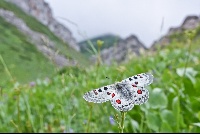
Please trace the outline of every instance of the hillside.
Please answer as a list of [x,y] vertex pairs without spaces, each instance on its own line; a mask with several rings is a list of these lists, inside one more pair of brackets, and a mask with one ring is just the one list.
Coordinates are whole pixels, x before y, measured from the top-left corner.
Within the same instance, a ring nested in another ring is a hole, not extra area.
[[112,34],[106,34],[99,36],[92,38],[91,38],[87,40],[82,41],[78,43],[80,47],[80,51],[88,57],[89,57],[94,54],[90,45],[92,42],[92,44],[97,51],[98,49],[97,40],[99,40],[104,41],[104,42],[100,49],[102,50],[103,49],[108,48],[116,44],[121,40],[123,40],[120,37]]
[[181,42],[185,41],[186,43],[187,39],[185,36],[185,32],[187,31],[194,30],[193,32],[195,32],[194,37],[195,38],[196,38],[200,37],[200,17],[195,15],[190,15],[185,18],[180,26],[174,27],[169,28],[168,32],[164,36],[157,40],[152,44],[150,49],[152,50],[156,50],[158,48],[164,48],[166,45],[171,44],[174,40],[175,42],[177,41]]
[[[16,77],[17,80],[25,81],[29,81],[37,78],[38,77],[50,76],[50,74],[53,74],[55,66],[51,62],[47,60],[45,56],[37,50],[35,46],[29,42],[26,36],[20,32],[17,28],[12,25],[8,23],[1,17],[0,18],[0,31],[1,29],[0,36],[0,53],[5,63],[13,77]],[[1,83],[4,79],[6,81],[10,79],[8,75],[7,75],[4,67],[0,61],[0,79]]]
[[[94,52],[92,47],[94,46],[94,49],[99,50],[101,57],[101,62],[104,64],[110,65],[113,63],[121,63],[130,60],[133,56],[137,55],[138,56],[139,55],[147,49],[144,45],[138,38],[136,35],[130,35],[126,38],[124,39],[118,36],[111,34],[107,34],[92,38],[91,38],[85,41],[79,42],[80,48],[82,53],[86,55],[92,62],[97,62],[98,56],[95,52]],[[98,48],[97,41],[99,40],[103,41],[103,44],[99,47]]]
[[[1,30],[0,35],[1,40],[0,41],[0,53],[6,65],[12,76],[18,80],[18,81],[25,82],[39,78],[43,78],[54,74],[56,69],[67,66],[75,66],[73,65],[83,66],[88,64],[88,60],[79,52],[70,46],[65,42],[57,36],[46,26],[33,17],[27,14],[14,4],[1,0],[0,3],[0,26]],[[1,60],[0,65],[0,73],[1,77],[0,80],[7,80],[8,76],[5,70],[6,69]]]
[[[101,61],[98,62],[101,62],[103,64],[110,65],[114,64],[112,63],[120,64],[124,62],[128,61],[134,57],[140,55],[147,50],[148,51],[146,47],[144,45],[139,39],[137,36],[132,34],[133,35],[129,35],[127,38],[123,39],[122,38],[116,42],[111,42],[109,43],[113,44],[108,47],[100,48],[100,53]],[[97,62],[100,56],[92,54],[90,58],[93,62]],[[101,45],[104,46],[104,45],[105,44]]]

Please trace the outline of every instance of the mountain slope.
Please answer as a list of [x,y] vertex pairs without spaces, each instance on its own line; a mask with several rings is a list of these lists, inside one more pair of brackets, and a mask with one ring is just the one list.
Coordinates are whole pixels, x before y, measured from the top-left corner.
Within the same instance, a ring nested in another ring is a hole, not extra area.
[[[55,66],[48,60],[46,58],[43,54],[38,51],[34,45],[30,43],[25,35],[20,32],[17,28],[12,25],[8,23],[1,17],[0,18],[0,53],[6,65],[12,76],[18,80],[25,82],[41,77],[52,76],[50,75],[54,73],[54,70]],[[0,63],[0,80],[1,82],[5,80],[5,81],[10,79],[8,75],[6,74],[5,69],[2,63]]]
[[[51,75],[55,73],[54,70],[58,67],[62,67],[66,64],[70,66],[78,65],[83,66],[88,65],[88,60],[80,53],[71,47],[66,43],[51,32],[50,29],[38,21],[38,20],[22,11],[22,10],[15,5],[6,1],[2,0],[0,3],[0,14],[1,18],[0,25],[1,29],[0,36],[1,40],[0,41],[0,53],[14,78],[22,82],[27,82],[34,79],[39,78],[43,78]],[[8,78],[7,74],[5,72],[5,68],[0,61],[0,74],[1,76],[0,81]],[[46,53],[40,50],[42,49],[46,51]],[[63,63],[63,61],[67,62],[69,63]],[[20,23],[14,23],[18,21]],[[27,29],[22,29],[25,27]],[[63,66],[58,66],[61,64]],[[40,47],[41,49],[37,49]],[[50,58],[54,58],[53,60]],[[29,34],[26,33],[29,32]]]
[[195,15],[190,15],[186,17],[181,25],[177,27],[171,27],[166,35],[163,36],[159,39],[155,41],[152,45],[150,49],[152,50],[156,50],[158,48],[163,48],[167,45],[173,42],[173,41],[177,41],[182,42],[187,40],[186,36],[185,36],[186,31],[189,31],[194,30],[195,33],[194,36],[196,38],[200,36],[200,17]]
[[29,28],[33,30],[34,31],[41,33],[47,36],[48,36],[49,39],[55,42],[56,46],[56,47],[62,54],[66,55],[66,57],[70,58],[75,59],[81,64],[87,64],[87,60],[79,53],[75,50],[69,47],[68,44],[65,43],[51,32],[47,27],[38,21],[33,17],[29,15],[28,15],[15,5],[11,3],[4,1],[0,1],[0,8],[14,12],[16,16],[23,20]]
[[71,47],[77,51],[81,50],[80,49],[76,42],[76,41],[73,36],[70,30],[62,24],[55,19],[53,14],[52,10],[47,2],[44,1],[46,0],[38,0],[40,1],[32,0],[5,0],[12,3],[18,7],[24,12],[29,15],[33,17],[48,28],[51,32],[64,42],[68,44]]

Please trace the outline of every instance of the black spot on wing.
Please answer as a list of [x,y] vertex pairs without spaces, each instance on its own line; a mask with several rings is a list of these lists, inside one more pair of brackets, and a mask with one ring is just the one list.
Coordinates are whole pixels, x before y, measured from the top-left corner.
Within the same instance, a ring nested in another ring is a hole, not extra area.
[[107,95],[110,95],[112,93],[108,92],[107,91]]
[[128,79],[131,81],[134,79],[130,78]]
[[104,87],[104,90],[107,90],[108,88],[109,87]]
[[97,91],[102,92],[102,90],[100,89]]

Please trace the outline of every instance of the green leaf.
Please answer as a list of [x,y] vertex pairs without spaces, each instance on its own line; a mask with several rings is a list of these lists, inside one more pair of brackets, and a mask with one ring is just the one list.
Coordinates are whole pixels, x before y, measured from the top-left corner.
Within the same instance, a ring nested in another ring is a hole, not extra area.
[[176,124],[176,122],[173,112],[165,109],[166,110],[162,110],[160,114],[161,116],[162,122],[166,122],[172,126],[175,126]]
[[195,82],[194,87],[196,90],[200,89],[200,78],[196,78],[196,84]]
[[159,88],[155,88],[150,94],[149,103],[151,108],[155,109],[160,108],[160,109],[168,107],[167,106],[168,102],[167,98],[162,89]]
[[187,127],[187,126],[184,121],[183,115],[179,114],[179,118],[180,126],[184,128]]
[[173,132],[172,128],[170,127],[169,123],[165,122],[162,122],[161,128],[160,132],[162,133],[163,132],[169,132],[167,133]]
[[175,116],[175,119],[177,123],[176,126],[176,132],[180,131],[179,130],[179,119],[180,115],[179,117],[180,111],[179,98],[177,97],[175,97],[172,102],[172,109]]
[[172,108],[173,112],[175,115],[176,117],[178,112],[179,114],[180,109],[178,97],[175,97],[172,102]]
[[198,113],[198,118],[200,121],[200,110]]
[[147,117],[147,124],[149,128],[157,132],[159,131],[160,123],[161,121],[157,113],[153,112],[148,112],[146,119]]
[[132,119],[131,120],[131,124],[132,128],[134,131],[135,133],[137,129],[138,130],[139,130],[139,126],[138,122]]
[[140,109],[145,113],[147,113],[149,108],[150,108],[150,104],[149,101],[147,102],[143,105],[140,106]]
[[185,94],[192,95],[190,96],[196,95],[196,90],[194,88],[193,84],[188,78],[184,78],[183,81],[185,90],[184,91]]
[[193,125],[200,127],[200,122],[196,123],[193,123]]
[[183,77],[184,73],[185,70],[185,76],[190,79],[193,84],[197,83],[196,82],[195,77],[198,73],[197,71],[190,67],[186,68],[178,68],[176,69],[176,73],[181,77]]

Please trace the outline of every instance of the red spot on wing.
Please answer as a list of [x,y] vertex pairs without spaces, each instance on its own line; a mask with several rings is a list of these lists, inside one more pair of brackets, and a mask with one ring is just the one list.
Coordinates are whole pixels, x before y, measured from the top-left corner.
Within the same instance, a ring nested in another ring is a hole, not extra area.
[[140,90],[137,90],[138,95],[139,94],[142,94],[142,90],[138,89]]
[[112,96],[112,98],[116,95],[113,93]]
[[121,100],[120,101],[119,99],[115,101],[119,104],[121,104]]
[[93,91],[95,94],[95,95],[99,94],[95,91],[97,90],[93,90]]
[[135,84],[138,84],[138,82],[135,82]]

